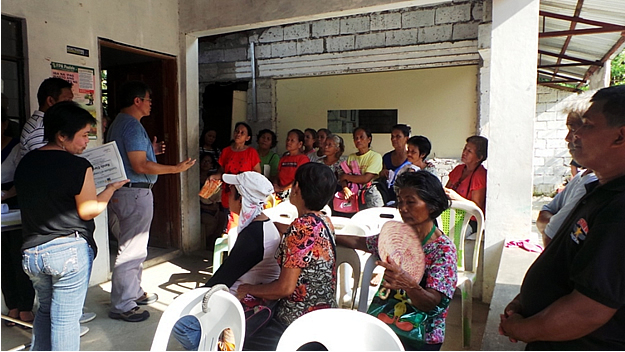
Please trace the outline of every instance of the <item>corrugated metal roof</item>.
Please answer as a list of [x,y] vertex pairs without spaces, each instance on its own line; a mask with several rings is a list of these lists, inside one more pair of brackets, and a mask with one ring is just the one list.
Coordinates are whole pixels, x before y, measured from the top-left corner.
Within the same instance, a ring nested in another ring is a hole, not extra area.
[[538,84],[552,85],[557,82],[575,84],[579,87],[585,85],[590,75],[602,66],[605,61],[613,58],[625,48],[625,0],[541,0],[540,5],[538,72]]

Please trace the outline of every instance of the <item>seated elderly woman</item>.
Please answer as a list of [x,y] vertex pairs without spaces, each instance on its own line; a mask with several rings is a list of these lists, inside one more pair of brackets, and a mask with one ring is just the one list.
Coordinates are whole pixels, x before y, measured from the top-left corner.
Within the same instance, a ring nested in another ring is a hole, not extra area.
[[291,191],[290,202],[297,207],[299,217],[292,222],[280,243],[276,256],[281,269],[280,277],[275,281],[267,284],[258,285],[242,284],[237,291],[237,297],[242,298],[247,294],[268,300],[278,300],[274,315],[266,325],[258,330],[253,336],[246,337],[243,348],[247,350],[275,350],[279,340],[286,328],[302,315],[318,309],[337,307],[335,299],[336,281],[336,258],[334,230],[329,218],[321,210],[329,202],[335,190],[336,179],[331,169],[318,163],[306,163],[297,169],[293,186]]
[[[425,256],[425,273],[422,279],[413,277],[387,257],[376,263],[385,268],[383,282],[370,307],[368,312],[388,324],[398,335],[406,350],[439,350],[444,340],[447,309],[456,287],[457,277],[457,258],[456,249],[452,241],[433,222],[450,204],[439,180],[429,172],[423,170],[415,172],[407,172],[401,175],[396,182],[398,206],[403,221],[415,231],[416,239],[421,242]],[[378,254],[378,235],[367,237],[361,237],[345,235],[337,235],[337,244]],[[392,307],[388,311],[384,309],[384,297],[393,297],[403,309],[400,313]]]
[[[239,284],[258,284],[269,283],[277,279],[280,274],[280,269],[274,257],[277,248],[281,237],[276,227],[262,211],[267,198],[273,191],[273,185],[266,177],[259,173],[252,171],[235,174],[226,174],[222,176],[224,182],[230,186],[229,198],[230,210],[238,215],[238,236],[236,242],[227,258],[205,285],[209,287],[219,284],[224,284],[229,287],[232,294],[236,294]],[[197,350],[200,340],[201,328],[198,320],[192,316],[184,316],[174,325],[173,334],[186,350]]]

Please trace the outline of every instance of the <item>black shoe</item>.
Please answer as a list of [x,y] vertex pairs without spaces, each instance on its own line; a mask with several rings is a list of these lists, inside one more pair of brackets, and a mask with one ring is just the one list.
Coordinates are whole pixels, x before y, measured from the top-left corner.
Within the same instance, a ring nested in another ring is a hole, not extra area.
[[146,305],[154,303],[158,300],[158,295],[155,293],[147,294],[149,293],[145,292],[144,293],[141,297],[136,300],[135,299],[136,304],[141,305]]
[[150,315],[149,312],[137,306],[126,312],[122,313],[109,312],[108,316],[112,319],[119,319],[130,322],[140,322],[148,319]]

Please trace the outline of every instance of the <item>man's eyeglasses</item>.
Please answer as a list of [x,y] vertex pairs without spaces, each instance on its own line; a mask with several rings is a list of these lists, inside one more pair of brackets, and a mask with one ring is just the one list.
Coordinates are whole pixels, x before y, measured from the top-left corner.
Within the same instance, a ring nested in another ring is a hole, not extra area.
[[146,101],[146,100],[150,102],[151,104],[152,100],[151,98],[145,98],[139,97],[139,99],[143,100],[141,101]]

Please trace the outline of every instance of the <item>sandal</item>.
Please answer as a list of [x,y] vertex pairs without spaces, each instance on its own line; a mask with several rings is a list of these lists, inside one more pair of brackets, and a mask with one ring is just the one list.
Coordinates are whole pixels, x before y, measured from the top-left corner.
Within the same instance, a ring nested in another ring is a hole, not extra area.
[[[31,327],[34,322],[34,314],[31,312],[33,311],[20,311],[19,314],[19,319],[26,323],[28,323],[32,325],[30,326],[21,325],[19,326],[23,329],[29,329],[33,328]],[[24,315],[28,315],[26,319],[22,318],[23,314],[24,312]]]
[[[11,309],[7,315],[9,317],[15,319],[19,319],[19,311],[16,309]],[[14,322],[9,320],[5,320],[3,319],[5,326],[10,327],[14,326],[17,324]],[[11,312],[13,312],[13,311],[17,312],[17,316],[12,316]]]

